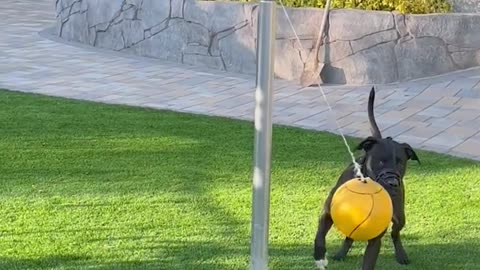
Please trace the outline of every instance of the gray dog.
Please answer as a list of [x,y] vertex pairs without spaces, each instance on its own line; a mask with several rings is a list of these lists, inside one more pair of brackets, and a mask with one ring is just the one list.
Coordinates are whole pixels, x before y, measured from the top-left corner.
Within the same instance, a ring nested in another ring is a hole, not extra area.
[[[368,177],[381,184],[387,191],[391,197],[393,204],[393,223],[391,235],[395,250],[396,261],[401,264],[409,264],[409,259],[401,243],[400,232],[405,224],[404,199],[404,191],[403,178],[405,174],[408,160],[415,160],[419,162],[417,155],[410,145],[403,143],[399,143],[388,137],[383,139],[376,122],[373,111],[374,105],[375,91],[373,87],[369,95],[368,107],[368,116],[373,135],[364,140],[358,145],[357,150],[364,150],[365,154],[357,160],[365,177]],[[351,179],[355,178],[354,167],[352,163],[342,174],[326,199],[322,213],[320,217],[314,245],[314,258],[318,269],[325,269],[328,263],[326,256],[326,236],[333,224],[330,212],[330,206],[333,195],[339,186]],[[381,245],[381,240],[386,231],[385,231],[376,238],[369,240],[363,258],[363,270],[374,270]],[[333,257],[334,260],[341,260],[345,258],[353,243],[353,240],[347,237],[339,251]]]

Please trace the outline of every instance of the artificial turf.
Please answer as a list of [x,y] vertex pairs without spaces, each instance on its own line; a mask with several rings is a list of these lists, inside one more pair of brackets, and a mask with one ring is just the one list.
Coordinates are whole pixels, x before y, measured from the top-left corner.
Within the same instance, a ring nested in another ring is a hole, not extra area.
[[[249,262],[253,136],[253,124],[249,122],[121,106],[106,105],[5,91],[0,91],[0,269],[237,269],[247,269]],[[480,163],[418,150],[422,165],[411,162],[406,178],[406,201],[407,225],[402,232],[404,244],[412,264],[404,268],[395,262],[390,238],[385,236],[377,269],[480,269]],[[324,199],[349,159],[340,137],[330,134],[278,126],[274,128],[273,143],[270,242],[270,269],[314,269],[312,254],[318,216]],[[330,262],[329,269],[359,269],[365,244],[357,242],[344,262]],[[341,243],[341,235],[333,228],[327,240],[329,254],[333,254]],[[359,141],[350,138],[351,146]]]

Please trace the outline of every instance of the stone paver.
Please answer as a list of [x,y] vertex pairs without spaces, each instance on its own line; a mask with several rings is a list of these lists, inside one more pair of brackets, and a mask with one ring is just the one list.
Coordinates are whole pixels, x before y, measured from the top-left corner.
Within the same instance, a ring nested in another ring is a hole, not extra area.
[[[19,91],[115,104],[124,104],[193,113],[223,116],[240,119],[252,120],[254,115],[254,87],[255,79],[251,76],[212,71],[199,67],[194,67],[93,48],[77,44],[69,44],[57,39],[47,31],[42,31],[54,23],[54,0],[3,0],[0,24],[0,87]],[[376,112],[378,123],[385,136],[390,135],[415,147],[480,160],[480,67],[410,82],[377,86]],[[336,131],[332,113],[328,111],[320,91],[316,88],[301,89],[297,82],[275,80],[275,90],[274,119],[275,123],[317,130]],[[370,86],[325,86],[324,90],[346,135],[364,137],[369,135],[366,111]]]
[[480,148],[480,138],[478,137],[472,137],[468,139],[467,139],[451,150],[450,149],[450,153],[457,155],[461,155],[465,157],[476,158],[478,156],[478,152]]

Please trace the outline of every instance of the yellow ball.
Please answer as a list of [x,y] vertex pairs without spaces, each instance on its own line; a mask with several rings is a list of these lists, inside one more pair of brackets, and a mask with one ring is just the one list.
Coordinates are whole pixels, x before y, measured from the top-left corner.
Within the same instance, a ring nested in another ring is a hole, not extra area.
[[389,226],[393,213],[393,208],[391,198],[384,188],[379,184],[371,179],[367,178],[365,183],[356,178],[348,181],[339,187],[333,196],[331,204],[331,214],[335,227],[346,236],[355,240],[366,241],[374,238],[381,234]]

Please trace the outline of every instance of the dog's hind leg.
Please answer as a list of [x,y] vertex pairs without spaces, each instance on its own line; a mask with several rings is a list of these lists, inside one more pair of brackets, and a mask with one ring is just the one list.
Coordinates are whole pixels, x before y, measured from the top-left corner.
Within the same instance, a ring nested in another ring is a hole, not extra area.
[[403,228],[405,224],[405,214],[403,210],[402,208],[401,210],[394,214],[392,229],[391,235],[394,247],[395,253],[395,257],[397,262],[404,265],[409,264],[409,260],[405,250],[402,244],[402,242],[400,236],[400,232]]
[[319,220],[319,223],[315,239],[314,246],[314,257],[316,265],[318,269],[324,270],[328,264],[328,261],[326,257],[326,236],[328,232],[331,228],[333,224],[333,221],[329,213],[323,212]]
[[354,241],[354,240],[348,237],[346,237],[343,242],[342,246],[338,252],[333,257],[333,259],[339,261],[339,260],[343,260],[347,255],[351,248]]

